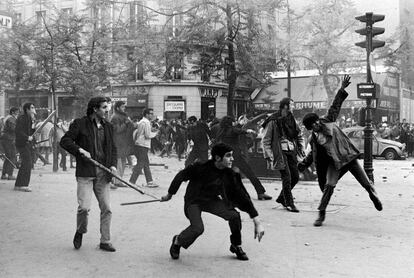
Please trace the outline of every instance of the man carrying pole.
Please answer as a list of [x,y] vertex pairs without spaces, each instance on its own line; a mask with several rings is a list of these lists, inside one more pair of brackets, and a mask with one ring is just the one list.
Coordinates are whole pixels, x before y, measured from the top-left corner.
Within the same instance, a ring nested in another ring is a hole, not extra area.
[[230,240],[231,242],[230,251],[236,254],[238,260],[249,260],[241,245],[241,221],[239,213],[235,209],[235,207],[248,213],[253,220],[255,228],[254,233],[255,237],[260,241],[264,234],[264,230],[258,219],[258,214],[251,200],[249,195],[243,185],[240,174],[231,169],[233,160],[233,150],[228,144],[220,143],[213,146],[211,153],[212,158],[204,163],[194,163],[188,166],[177,174],[171,183],[168,194],[162,197],[160,201],[169,201],[178,190],[182,182],[189,181],[184,199],[185,203],[184,208],[186,217],[190,220],[190,226],[183,230],[180,234],[173,237],[172,244],[170,248],[170,254],[173,259],[178,259],[181,247],[186,249],[204,232],[204,227],[201,215],[202,211],[208,212],[224,219],[229,223],[231,233]]
[[61,139],[60,144],[65,150],[76,157],[76,169],[78,208],[77,213],[77,227],[73,242],[75,249],[79,249],[82,244],[83,234],[87,232],[88,216],[91,204],[92,191],[94,193],[98,201],[101,212],[100,224],[101,238],[99,247],[103,250],[111,252],[117,251],[110,242],[110,227],[112,214],[110,205],[109,192],[110,182],[112,178],[111,174],[106,172],[89,161],[90,158],[111,169],[116,175],[117,155],[116,147],[113,140],[113,129],[111,123],[106,120],[105,117],[108,111],[108,104],[105,97],[94,97],[89,100],[86,116],[75,120],[70,126],[68,131]]

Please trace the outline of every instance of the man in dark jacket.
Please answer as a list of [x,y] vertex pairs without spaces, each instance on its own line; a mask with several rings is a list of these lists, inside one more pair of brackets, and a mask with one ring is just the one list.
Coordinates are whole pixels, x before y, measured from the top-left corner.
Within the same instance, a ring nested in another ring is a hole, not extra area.
[[242,135],[255,133],[255,131],[250,129],[244,129],[233,126],[234,122],[233,117],[228,116],[224,116],[220,122],[220,128],[217,135],[216,142],[222,142],[231,146],[234,150],[233,154],[235,166],[239,168],[242,173],[248,178],[254,187],[257,193],[258,200],[270,200],[273,198],[266,194],[266,191],[262,184],[246,160],[243,154],[240,140],[240,136]]
[[20,155],[21,164],[17,175],[14,189],[19,191],[30,192],[32,191],[29,186],[32,166],[33,164],[32,155],[32,151],[33,147],[32,143],[34,139],[33,136],[35,124],[34,122],[34,118],[36,114],[36,110],[33,103],[25,103],[23,106],[23,113],[18,117],[16,121],[15,136],[15,145]]
[[15,107],[11,107],[8,115],[5,119],[4,123],[5,122],[1,139],[2,143],[6,158],[4,161],[1,179],[15,180],[16,179],[13,175],[13,171],[14,167],[13,164],[16,165],[16,159],[15,136],[16,120],[19,113],[19,108]]
[[[113,127],[114,133],[114,142],[116,146],[117,152],[117,168],[120,177],[123,177],[128,155],[129,156],[132,152],[133,146],[134,145],[133,138],[134,125],[126,113],[126,106],[125,102],[121,101],[117,101],[114,106],[114,114],[111,119],[111,123]],[[120,182],[116,181],[115,185],[119,187],[126,187]]]
[[303,170],[309,166],[313,162],[315,162],[318,176],[318,180],[323,191],[323,195],[319,207],[319,218],[315,221],[314,226],[321,226],[325,219],[326,209],[338,181],[348,170],[368,192],[370,198],[374,204],[376,209],[382,211],[382,205],[372,184],[365,172],[357,160],[360,154],[356,146],[354,146],[350,139],[346,136],[335,122],[338,116],[343,102],[349,94],[344,90],[350,83],[350,75],[345,75],[342,82],[342,86],[335,97],[331,106],[326,116],[320,118],[316,113],[308,113],[303,119],[303,123],[306,128],[313,131],[310,143],[313,150],[307,156],[299,165],[299,169]]
[[181,247],[186,249],[203,233],[204,229],[201,213],[203,211],[219,216],[229,222],[231,233],[230,240],[231,242],[230,251],[235,254],[239,260],[249,260],[241,245],[241,221],[239,213],[234,209],[236,207],[243,211],[247,212],[254,222],[255,228],[255,236],[260,241],[264,234],[264,230],[257,218],[258,214],[247,192],[242,183],[240,175],[231,169],[233,160],[232,151],[231,147],[222,143],[214,145],[211,152],[212,159],[204,163],[195,163],[190,165],[176,175],[169,188],[168,194],[162,197],[161,201],[168,201],[178,190],[182,182],[189,181],[184,199],[185,203],[184,208],[186,217],[190,220],[190,225],[178,235],[174,236],[170,250],[170,254],[173,259],[178,259]]
[[109,189],[112,176],[88,161],[88,158],[92,158],[110,169],[116,174],[117,156],[116,147],[113,140],[113,126],[104,118],[108,111],[108,104],[106,98],[102,97],[95,97],[89,100],[87,111],[87,115],[74,121],[70,126],[68,131],[62,138],[60,144],[64,149],[76,157],[76,170],[78,206],[77,215],[77,227],[73,242],[75,249],[81,248],[83,234],[87,232],[88,214],[90,209],[91,203],[92,192],[94,192],[99,204],[101,212],[100,217],[100,228],[101,234],[100,249],[114,253],[115,249],[110,242],[110,227],[112,214],[109,199]]
[[294,104],[292,99],[288,98],[281,99],[280,106],[280,110],[275,113],[265,120],[264,124],[262,125],[265,129],[264,135],[262,140],[264,151],[264,155],[273,170],[280,170],[282,182],[282,189],[276,201],[284,206],[288,211],[295,212],[299,212],[294,203],[292,194],[292,190],[299,180],[299,172],[297,166],[297,155],[304,157],[304,139],[300,129],[292,113]]
[[191,151],[188,156],[185,162],[185,167],[193,163],[194,161],[205,162],[208,160],[209,138],[211,138],[210,128],[203,122],[199,121],[198,122],[196,116],[192,116],[188,118],[189,123],[188,132],[188,140],[190,140],[194,143]]

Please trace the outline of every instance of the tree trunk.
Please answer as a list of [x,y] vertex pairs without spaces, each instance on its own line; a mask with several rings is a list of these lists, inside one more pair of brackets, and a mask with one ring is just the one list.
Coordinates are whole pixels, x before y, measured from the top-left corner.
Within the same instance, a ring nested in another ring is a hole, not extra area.
[[236,73],[235,58],[234,46],[233,41],[234,41],[233,34],[232,8],[230,4],[227,4],[226,9],[227,22],[228,38],[227,44],[228,50],[228,56],[229,66],[228,73],[229,71],[228,80],[228,85],[227,108],[227,115],[233,116],[233,105],[234,93],[236,85],[236,81],[237,77]]

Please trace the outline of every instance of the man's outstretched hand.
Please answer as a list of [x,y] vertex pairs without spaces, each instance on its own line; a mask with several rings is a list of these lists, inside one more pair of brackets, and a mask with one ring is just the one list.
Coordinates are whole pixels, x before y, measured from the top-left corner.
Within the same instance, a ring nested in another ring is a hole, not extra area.
[[165,196],[162,196],[160,201],[163,202],[168,201],[172,198],[172,194],[167,193]]
[[345,74],[342,80],[342,82],[341,89],[345,89],[347,87],[351,84],[350,79],[351,78],[350,75]]
[[253,217],[254,227],[254,239],[256,239],[257,238],[259,242],[260,242],[265,232],[263,227],[257,218],[256,216],[254,219]]

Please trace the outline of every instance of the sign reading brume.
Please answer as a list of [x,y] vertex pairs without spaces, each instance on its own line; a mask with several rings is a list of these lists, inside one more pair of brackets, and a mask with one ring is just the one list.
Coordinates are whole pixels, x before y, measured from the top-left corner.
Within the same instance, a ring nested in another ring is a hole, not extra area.
[[185,101],[166,101],[164,102],[165,106],[164,109],[166,111],[185,111]]

